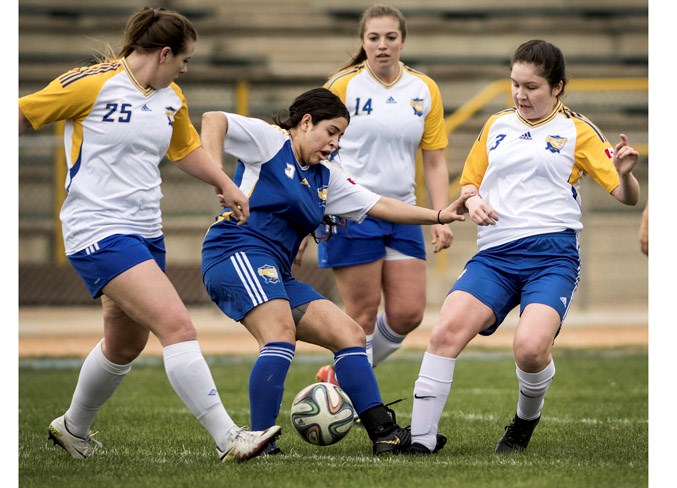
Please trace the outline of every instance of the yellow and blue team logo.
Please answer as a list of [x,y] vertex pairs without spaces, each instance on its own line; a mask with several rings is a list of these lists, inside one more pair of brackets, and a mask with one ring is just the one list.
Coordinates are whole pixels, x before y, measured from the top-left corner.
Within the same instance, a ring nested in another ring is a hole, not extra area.
[[263,265],[257,269],[258,275],[263,278],[264,282],[267,284],[275,284],[279,282],[279,277],[277,269],[271,265]]
[[322,203],[326,204],[328,190],[328,186],[323,186],[318,188],[318,197],[321,201]]
[[420,117],[423,115],[423,105],[424,99],[420,98],[410,99],[410,104],[414,112],[414,114]]
[[559,136],[546,136],[546,145],[545,149],[553,153],[560,153],[564,147],[567,141],[567,139],[563,137]]
[[173,126],[174,121],[174,117],[177,111],[173,107],[169,106],[168,106],[166,107],[165,108],[165,113],[168,119],[168,125]]

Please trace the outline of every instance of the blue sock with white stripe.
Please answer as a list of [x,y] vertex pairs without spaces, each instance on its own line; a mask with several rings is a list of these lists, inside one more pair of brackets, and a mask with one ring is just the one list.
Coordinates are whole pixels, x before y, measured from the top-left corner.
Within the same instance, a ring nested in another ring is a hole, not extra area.
[[267,344],[262,348],[250,374],[249,388],[251,428],[255,431],[261,431],[274,425],[279,412],[284,390],[284,383],[295,352],[295,345],[284,342],[272,342]]
[[381,396],[373,369],[368,360],[366,351],[364,347],[349,347],[339,351],[334,355],[336,376],[340,386],[349,396],[358,415],[369,409],[382,404]]

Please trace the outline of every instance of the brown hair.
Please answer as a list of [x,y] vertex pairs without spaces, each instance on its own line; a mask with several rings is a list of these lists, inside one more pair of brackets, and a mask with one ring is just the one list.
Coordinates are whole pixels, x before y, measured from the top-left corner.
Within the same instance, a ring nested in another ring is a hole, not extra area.
[[[373,18],[392,17],[399,21],[399,29],[403,40],[406,39],[407,32],[405,19],[401,11],[395,7],[384,5],[374,5],[361,14],[358,31],[360,40],[362,40],[365,34],[366,28],[366,22]],[[359,50],[352,58],[349,63],[342,67],[339,71],[359,64],[367,59],[366,53],[363,47],[360,46]]]
[[517,63],[531,64],[537,67],[539,75],[548,81],[549,86],[552,88],[562,80],[562,89],[559,96],[564,95],[564,89],[567,83],[566,70],[566,65],[563,54],[559,48],[548,42],[541,40],[530,40],[520,45],[516,50],[511,61],[510,68]]
[[171,48],[173,54],[177,55],[185,51],[188,40],[197,41],[197,32],[190,21],[180,13],[162,8],[155,8],[145,7],[132,15],[127,22],[124,34],[122,47],[118,54],[119,59],[126,56],[137,50],[142,53],[148,53],[167,46]]
[[277,125],[287,130],[297,126],[305,114],[311,115],[312,123],[316,124],[324,120],[328,120],[343,117],[350,123],[350,115],[345,105],[337,95],[325,88],[314,88],[303,93],[296,98],[287,111],[280,112],[273,115],[273,122]]

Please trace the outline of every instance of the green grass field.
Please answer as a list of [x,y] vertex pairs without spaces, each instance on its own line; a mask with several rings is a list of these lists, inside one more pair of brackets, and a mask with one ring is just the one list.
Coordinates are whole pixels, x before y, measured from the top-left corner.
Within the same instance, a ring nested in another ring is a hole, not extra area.
[[[364,430],[355,427],[341,442],[329,447],[315,447],[302,441],[290,425],[289,406],[296,392],[314,380],[315,371],[331,357],[298,354],[290,370],[278,423],[284,428],[279,444],[284,454],[239,464],[219,464],[212,441],[171,389],[159,359],[142,358],[110,401],[101,410],[93,426],[105,447],[85,462],[72,459],[62,450],[47,442],[47,424],[67,409],[79,370],[79,362],[20,361],[19,374],[19,485],[27,487],[193,487],[216,486],[243,487],[289,487],[308,486],[355,487],[379,486],[390,487],[440,486],[449,487],[636,487],[648,485],[648,356],[646,348],[613,350],[556,350],[557,375],[546,399],[544,414],[526,453],[498,456],[492,449],[514,413],[516,402],[516,381],[512,356],[502,352],[467,351],[457,363],[453,388],[440,423],[440,432],[450,438],[446,448],[434,456],[373,458],[369,440]],[[208,357],[221,397],[233,419],[241,425],[249,424],[247,384],[253,357]],[[421,354],[404,351],[375,368],[385,403],[403,397],[408,398],[394,406],[400,425],[410,424],[412,388],[418,372]]]

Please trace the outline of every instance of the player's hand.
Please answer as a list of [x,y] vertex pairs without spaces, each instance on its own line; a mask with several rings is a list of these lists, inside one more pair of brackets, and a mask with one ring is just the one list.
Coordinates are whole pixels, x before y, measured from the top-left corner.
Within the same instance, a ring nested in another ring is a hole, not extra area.
[[230,180],[227,188],[222,188],[222,192],[217,194],[221,205],[224,208],[230,208],[232,212],[231,217],[238,222],[237,226],[244,224],[248,219],[250,215],[248,199],[240,189]]
[[453,233],[450,228],[447,224],[437,224],[431,226],[432,243],[434,254],[442,250],[450,247],[452,243],[454,238]]
[[461,196],[453,202],[446,208],[442,210],[438,213],[438,221],[446,224],[455,221],[465,221],[464,213],[468,211],[465,204],[467,197]]
[[631,172],[638,160],[639,154],[635,149],[628,145],[628,137],[624,134],[620,134],[621,141],[614,147],[613,163],[619,175],[624,176]]
[[478,195],[472,195],[466,200],[465,204],[468,210],[471,219],[475,224],[480,226],[493,225],[499,220],[498,216],[492,207],[487,203]]

